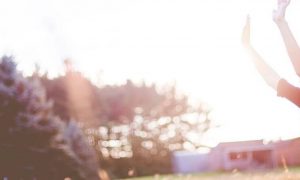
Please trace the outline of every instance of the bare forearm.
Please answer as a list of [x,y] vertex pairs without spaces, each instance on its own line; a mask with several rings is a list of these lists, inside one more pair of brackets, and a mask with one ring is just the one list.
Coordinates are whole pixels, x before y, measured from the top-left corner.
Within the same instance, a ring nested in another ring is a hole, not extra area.
[[249,45],[246,49],[248,54],[249,54],[255,66],[259,73],[263,78],[267,84],[275,90],[277,90],[277,86],[280,79],[280,76],[272,69],[254,49],[250,46]]
[[295,70],[298,76],[300,76],[300,49],[289,27],[287,22],[284,20],[277,22],[277,24],[279,29],[285,44],[287,51],[292,63]]

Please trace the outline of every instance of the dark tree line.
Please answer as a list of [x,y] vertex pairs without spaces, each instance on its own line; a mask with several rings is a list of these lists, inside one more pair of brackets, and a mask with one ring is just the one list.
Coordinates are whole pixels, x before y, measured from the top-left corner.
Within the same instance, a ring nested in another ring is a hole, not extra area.
[[39,76],[43,84],[46,88],[48,98],[54,100],[55,113],[66,119],[74,118],[82,124],[89,139],[91,145],[97,150],[100,161],[101,167],[107,170],[111,177],[115,178],[144,175],[163,174],[172,172],[172,151],[189,149],[195,150],[202,147],[202,143],[192,139],[189,134],[192,133],[196,136],[201,137],[211,126],[211,122],[209,118],[209,110],[205,109],[202,104],[198,107],[191,106],[188,102],[187,96],[178,93],[175,85],[158,91],[156,85],[135,84],[129,80],[123,85],[106,86],[98,87],[92,83],[79,72],[74,71],[69,65],[65,75],[50,80],[47,76]]
[[87,126],[96,126],[109,123],[124,124],[131,123],[137,114],[147,118],[158,118],[164,116],[176,116],[190,111],[192,107],[188,103],[188,98],[184,95],[179,95],[176,91],[176,87],[172,86],[158,92],[155,84],[147,85],[144,83],[140,85],[135,84],[129,80],[125,84],[121,85],[98,87],[93,84],[79,72],[68,70],[64,76],[60,76],[54,79],[50,79],[45,76],[39,77],[43,85],[46,89],[48,98],[54,101],[54,110],[56,114],[65,119],[73,118]]

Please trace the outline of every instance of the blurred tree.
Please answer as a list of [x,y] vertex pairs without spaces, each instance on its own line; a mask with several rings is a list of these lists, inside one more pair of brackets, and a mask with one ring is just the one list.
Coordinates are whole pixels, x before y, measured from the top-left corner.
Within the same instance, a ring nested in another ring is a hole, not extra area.
[[11,57],[2,57],[0,64],[0,157],[0,177],[7,177],[11,179],[63,179],[69,177],[76,179],[98,179],[97,165],[93,151],[89,147],[76,125],[71,123],[65,123],[52,113],[52,103],[46,100],[44,89],[40,85],[38,80],[32,78],[31,80],[26,79],[16,71],[16,66]]
[[175,85],[162,92],[158,92],[155,85],[148,86],[143,83],[142,85],[137,85],[128,80],[126,84],[121,85],[98,87],[93,84],[79,72],[73,71],[67,71],[65,75],[53,79],[49,79],[45,76],[40,77],[42,83],[46,89],[48,98],[54,101],[54,112],[64,119],[74,118],[87,127],[97,126],[109,123],[124,124],[132,122],[136,114],[140,114],[144,117],[148,117],[157,118],[163,116],[175,116],[183,113],[189,110],[188,100],[186,96],[177,94]]

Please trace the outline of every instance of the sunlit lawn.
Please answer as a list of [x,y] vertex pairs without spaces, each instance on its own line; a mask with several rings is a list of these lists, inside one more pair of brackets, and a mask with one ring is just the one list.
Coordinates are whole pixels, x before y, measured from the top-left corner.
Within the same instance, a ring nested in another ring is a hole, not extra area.
[[268,180],[300,180],[300,167],[296,167],[298,168],[291,168],[286,171],[282,169],[272,170],[273,171],[255,172],[230,172],[224,173],[226,172],[212,173],[193,174],[187,175],[164,175],[166,176],[158,175],[146,177],[136,178],[129,179],[132,180],[216,180]]

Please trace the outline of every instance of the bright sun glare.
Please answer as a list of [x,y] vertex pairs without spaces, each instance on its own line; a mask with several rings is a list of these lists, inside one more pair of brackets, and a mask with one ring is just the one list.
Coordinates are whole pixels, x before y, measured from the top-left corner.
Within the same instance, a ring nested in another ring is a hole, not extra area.
[[[62,58],[71,57],[77,68],[83,72],[95,82],[106,84],[123,83],[129,78],[137,82],[144,80],[161,84],[175,81],[181,90],[189,95],[193,101],[201,100],[210,104],[214,110],[213,118],[221,127],[210,132],[207,139],[208,143],[213,143],[225,141],[268,138],[266,139],[286,138],[299,136],[300,118],[299,110],[290,103],[277,97],[275,93],[264,84],[244,52],[240,44],[240,34],[245,21],[246,14],[250,13],[253,24],[253,43],[271,65],[285,77],[295,83],[299,83],[290,65],[281,39],[278,32],[271,19],[271,14],[275,1],[245,0],[200,0],[159,0],[145,1],[121,0],[105,1],[93,0],[84,2],[79,0],[58,1],[32,0],[26,3],[21,1],[19,6],[15,6],[17,0],[0,2],[0,7],[7,7],[0,12],[1,16],[0,33],[1,39],[0,46],[1,52],[15,55],[20,64],[21,68],[28,72],[32,71],[35,62],[40,63],[43,70],[47,70],[53,75],[62,72]],[[288,18],[296,37],[300,42],[300,26],[298,22],[300,2],[295,0],[289,10]],[[10,6],[15,11],[8,11]]]

